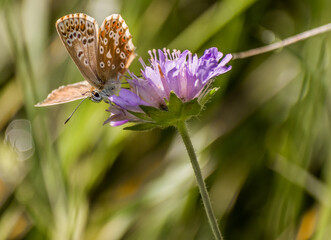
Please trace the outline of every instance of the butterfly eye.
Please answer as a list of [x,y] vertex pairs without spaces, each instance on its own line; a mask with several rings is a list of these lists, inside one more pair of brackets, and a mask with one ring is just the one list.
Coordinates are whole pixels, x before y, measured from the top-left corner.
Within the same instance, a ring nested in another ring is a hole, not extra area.
[[102,98],[98,92],[94,91],[91,93],[91,100],[94,102],[99,102],[103,99]]

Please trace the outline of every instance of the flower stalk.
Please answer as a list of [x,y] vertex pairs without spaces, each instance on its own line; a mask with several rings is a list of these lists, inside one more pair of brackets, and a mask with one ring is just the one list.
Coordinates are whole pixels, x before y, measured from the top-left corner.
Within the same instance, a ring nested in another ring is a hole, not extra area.
[[208,220],[214,236],[216,240],[223,240],[222,235],[220,230],[218,226],[217,220],[214,213],[211,203],[207,188],[203,179],[200,167],[198,162],[197,157],[195,152],[190,138],[188,132],[186,124],[184,121],[180,121],[176,126],[182,138],[187,151],[190,158],[191,162],[199,189],[200,193],[203,203],[207,216]]

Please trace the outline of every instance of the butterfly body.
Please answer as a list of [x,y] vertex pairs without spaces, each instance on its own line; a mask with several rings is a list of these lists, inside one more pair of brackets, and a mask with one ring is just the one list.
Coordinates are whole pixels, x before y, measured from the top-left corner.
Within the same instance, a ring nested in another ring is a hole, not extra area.
[[108,103],[109,102],[108,98],[113,95],[118,93],[120,89],[121,85],[120,86],[120,82],[117,78],[117,80],[108,80],[102,89],[96,90],[94,90],[91,92],[90,99],[95,102],[99,102],[103,100]]
[[113,14],[105,19],[100,28],[95,20],[91,16],[81,13],[67,15],[60,18],[56,23],[56,28],[62,42],[86,81],[61,87],[51,92],[43,102],[37,104],[36,106],[46,106],[64,103],[87,97],[95,102],[99,102],[103,100],[107,103],[110,96],[119,92],[121,85],[120,79],[128,68],[135,56],[134,50],[134,46],[132,42],[132,37],[126,24],[122,17],[118,14]]

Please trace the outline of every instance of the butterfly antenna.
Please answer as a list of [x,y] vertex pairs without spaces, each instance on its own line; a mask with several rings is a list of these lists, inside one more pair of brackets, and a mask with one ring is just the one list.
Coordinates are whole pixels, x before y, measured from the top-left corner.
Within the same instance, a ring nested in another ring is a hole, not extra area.
[[65,124],[69,121],[78,108],[88,97],[85,98],[78,104],[74,110],[67,119],[64,123]]

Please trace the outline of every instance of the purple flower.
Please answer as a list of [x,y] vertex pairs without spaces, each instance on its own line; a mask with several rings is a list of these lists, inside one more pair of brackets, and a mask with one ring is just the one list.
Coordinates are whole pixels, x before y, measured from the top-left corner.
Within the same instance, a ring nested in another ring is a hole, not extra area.
[[198,58],[196,54],[192,55],[190,51],[186,50],[182,53],[174,49],[172,53],[168,50],[158,50],[158,55],[156,50],[149,51],[151,58],[149,61],[150,66],[146,66],[142,59],[139,59],[143,67],[140,78],[131,72],[129,72],[130,76],[128,80],[131,90],[123,89],[122,88],[118,96],[113,95],[109,98],[110,102],[109,112],[111,112],[111,117],[104,123],[109,123],[113,126],[118,126],[128,122],[143,122],[147,120],[132,113],[144,113],[143,109],[139,106],[143,105],[152,107],[163,110],[167,110],[171,93],[172,92],[184,103],[197,98],[200,99],[206,91],[203,91],[213,78],[230,70],[232,66],[225,66],[231,60],[232,55],[227,53],[222,60],[223,54],[214,47],[206,50],[202,57]]

